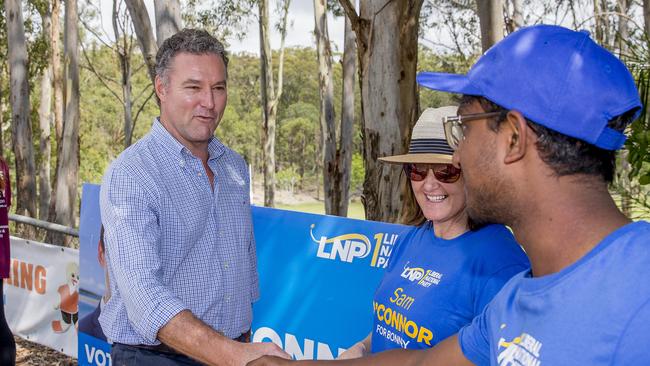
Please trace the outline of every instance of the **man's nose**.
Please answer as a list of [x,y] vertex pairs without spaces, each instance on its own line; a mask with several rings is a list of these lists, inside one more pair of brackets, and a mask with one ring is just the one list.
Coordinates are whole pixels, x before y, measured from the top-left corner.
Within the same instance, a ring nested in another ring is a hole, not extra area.
[[458,150],[455,150],[452,157],[452,164],[456,167],[460,169],[461,167],[459,155]]
[[201,106],[208,109],[213,109],[215,104],[214,101],[214,94],[212,89],[210,88],[205,89],[207,90],[202,91],[201,100]]

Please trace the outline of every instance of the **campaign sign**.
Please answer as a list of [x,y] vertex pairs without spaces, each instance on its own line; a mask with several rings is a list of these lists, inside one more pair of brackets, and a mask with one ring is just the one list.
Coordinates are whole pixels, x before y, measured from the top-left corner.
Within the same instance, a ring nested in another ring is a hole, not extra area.
[[107,342],[98,320],[101,309],[101,302],[107,300],[109,295],[106,293],[108,286],[100,238],[101,219],[99,208],[99,199],[100,185],[84,184],[82,188],[82,200],[81,205],[79,239],[80,243],[79,254],[80,267],[79,326],[78,351],[77,357],[79,365],[111,366],[110,351],[111,346]]
[[385,268],[393,246],[405,226],[321,215],[310,214],[258,207],[253,208],[255,236],[257,243],[261,298],[254,306],[253,342],[272,341],[280,346],[295,359],[332,359],[370,333],[372,322],[372,297]]
[[[254,317],[252,328],[254,342],[275,342],[296,359],[331,359],[370,333],[372,321],[372,298],[396,241],[405,226],[258,207],[253,207],[252,213],[257,247],[258,270],[260,279],[260,298],[254,305]],[[79,346],[78,355],[79,365],[111,365],[110,345],[104,341],[96,319],[101,310],[101,303],[111,294],[106,294],[107,284],[99,242],[100,222],[98,185],[84,184],[81,209],[80,236],[80,258],[81,266]]]

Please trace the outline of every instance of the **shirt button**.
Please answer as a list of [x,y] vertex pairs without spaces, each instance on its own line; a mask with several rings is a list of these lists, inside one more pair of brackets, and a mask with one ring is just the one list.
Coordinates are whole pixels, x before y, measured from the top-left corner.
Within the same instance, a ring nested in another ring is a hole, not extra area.
[[202,175],[202,173],[198,172],[197,174],[200,178]]
[[186,166],[185,165],[185,163],[182,159],[180,162],[179,160],[179,165],[182,167]]
[[228,263],[226,263],[225,265],[224,263],[224,268],[228,269],[229,267]]

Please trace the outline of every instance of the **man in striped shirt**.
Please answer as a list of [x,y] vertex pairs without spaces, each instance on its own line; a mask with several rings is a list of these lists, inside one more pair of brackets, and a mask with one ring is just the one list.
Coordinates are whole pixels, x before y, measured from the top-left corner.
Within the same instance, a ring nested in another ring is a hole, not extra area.
[[160,101],[160,117],[155,120],[149,133],[122,153],[110,166],[104,176],[100,198],[102,220],[105,226],[106,253],[112,295],[101,312],[100,323],[109,341],[113,343],[112,360],[115,365],[195,365],[199,362],[212,365],[239,365],[264,354],[287,355],[273,343],[249,344],[253,303],[259,296],[255,249],[251,217],[248,174],[245,160],[214,137],[214,132],[223,114],[227,100],[227,58],[222,44],[205,31],[186,29],[164,41],[156,57],[155,91]]

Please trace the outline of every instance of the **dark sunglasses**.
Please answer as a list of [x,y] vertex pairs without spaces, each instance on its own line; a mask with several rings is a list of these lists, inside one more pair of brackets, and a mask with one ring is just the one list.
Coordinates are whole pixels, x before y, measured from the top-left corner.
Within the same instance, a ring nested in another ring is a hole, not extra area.
[[429,170],[432,170],[436,179],[440,182],[445,183],[455,183],[460,177],[461,173],[461,169],[458,168],[451,164],[420,164],[408,163],[403,165],[403,168],[409,180],[418,182],[424,180],[427,176]]

